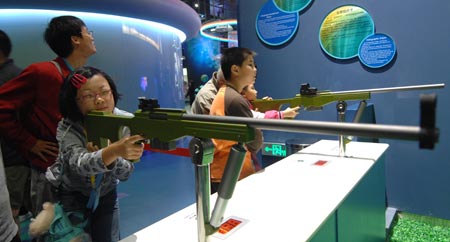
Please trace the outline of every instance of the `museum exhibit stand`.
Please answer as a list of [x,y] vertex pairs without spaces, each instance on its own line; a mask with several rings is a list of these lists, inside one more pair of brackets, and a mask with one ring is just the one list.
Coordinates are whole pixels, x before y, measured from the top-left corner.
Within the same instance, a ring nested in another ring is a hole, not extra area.
[[[139,111],[132,117],[121,117],[100,112],[89,113],[86,118],[87,139],[97,142],[105,139],[117,140],[118,130],[125,128],[141,134],[153,145],[170,148],[177,139],[186,135],[193,136],[189,145],[190,154],[195,168],[195,182],[196,202],[185,208],[123,239],[122,242],[141,241],[196,241],[200,242],[225,240],[238,242],[245,241],[385,241],[385,214],[386,206],[384,154],[389,145],[379,143],[347,141],[343,135],[412,140],[418,140],[420,148],[432,149],[439,139],[439,130],[435,126],[436,95],[428,95],[421,98],[421,125],[416,127],[410,126],[289,120],[277,120],[185,114],[182,110],[165,109],[159,108],[156,100],[140,99]],[[332,134],[339,135],[338,141],[322,140],[285,158],[261,171],[237,182],[242,166],[245,154],[244,144],[254,139],[254,129],[289,131],[301,133]],[[231,149],[218,192],[210,196],[210,165],[213,161],[214,147],[210,138],[230,140],[237,142]],[[99,123],[103,124],[103,130],[95,129]],[[210,203],[216,204],[211,214]]]
[[[385,195],[384,154],[389,145],[380,143],[350,142],[346,148],[346,157],[339,156],[339,141],[322,140],[306,148],[285,158],[261,171],[238,182],[224,215],[224,223],[231,222],[231,230],[223,229],[210,236],[208,241],[372,241],[385,241]],[[196,205],[193,204],[123,239],[122,242],[141,241],[198,241],[196,215]],[[215,202],[216,196],[214,193],[211,197],[211,202]]]

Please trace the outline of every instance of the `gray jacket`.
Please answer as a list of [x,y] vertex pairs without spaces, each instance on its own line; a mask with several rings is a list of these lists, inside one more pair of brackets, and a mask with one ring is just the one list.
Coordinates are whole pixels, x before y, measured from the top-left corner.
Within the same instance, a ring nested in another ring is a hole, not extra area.
[[[133,163],[119,157],[113,164],[107,167],[103,164],[102,155],[103,149],[93,152],[87,151],[87,141],[84,129],[81,123],[75,123],[67,119],[63,119],[58,123],[57,134],[57,138],[59,145],[59,154],[55,164],[48,168],[46,174],[46,178],[54,185],[65,191],[75,191],[80,192],[86,196],[89,196],[92,190],[91,177],[103,172],[104,174],[99,190],[102,196],[113,190],[120,180],[123,181],[128,179],[134,168]],[[131,114],[118,109],[113,113],[118,114]]]
[[194,114],[202,114],[209,115],[211,105],[217,93],[220,88],[217,78],[217,72],[214,72],[211,79],[207,82],[205,84],[199,91],[196,96],[194,101],[191,106],[191,112]]

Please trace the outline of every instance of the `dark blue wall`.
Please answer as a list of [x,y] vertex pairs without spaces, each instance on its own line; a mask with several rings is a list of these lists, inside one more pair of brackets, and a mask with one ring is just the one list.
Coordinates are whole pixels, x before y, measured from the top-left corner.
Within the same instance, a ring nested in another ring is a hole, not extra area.
[[[267,0],[243,0],[238,3],[239,46],[251,48],[259,54],[255,57],[258,67],[258,78],[256,84],[260,98],[267,95],[276,98],[292,97],[298,92],[300,83],[308,82],[319,89],[336,91],[439,83],[449,84],[450,74],[450,29],[449,25],[450,1],[446,0],[424,1],[413,0],[409,1],[394,0],[348,1],[313,1],[310,7],[300,13],[299,28],[293,39],[283,46],[273,47],[264,44],[258,39],[255,29],[255,19],[258,12]],[[437,124],[441,132],[440,141],[434,150],[419,150],[417,142],[383,139],[379,141],[390,145],[387,155],[386,174],[388,206],[397,208],[402,211],[450,219],[450,153],[449,130],[450,116],[447,109],[450,102],[450,86],[445,89],[375,94],[371,98],[370,102],[374,103],[377,123],[415,126],[419,125],[419,94],[433,92],[438,94]],[[393,63],[381,69],[370,69],[363,66],[357,58],[345,61],[338,61],[327,57],[321,49],[318,40],[320,24],[328,13],[337,7],[345,4],[355,4],[367,10],[374,20],[376,33],[385,33],[393,38],[397,47],[397,55]],[[336,121],[335,104],[326,106],[322,112],[302,112],[297,118],[307,120]],[[265,132],[265,139],[279,139],[280,137],[271,132]],[[308,137],[301,134],[291,134],[282,138],[297,137]]]

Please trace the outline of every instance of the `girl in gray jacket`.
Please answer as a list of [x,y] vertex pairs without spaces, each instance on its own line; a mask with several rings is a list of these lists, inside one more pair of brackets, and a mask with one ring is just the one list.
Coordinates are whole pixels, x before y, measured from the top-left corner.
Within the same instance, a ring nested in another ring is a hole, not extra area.
[[59,155],[56,163],[48,169],[46,176],[48,180],[58,187],[58,198],[63,207],[65,212],[75,212],[85,217],[74,216],[70,218],[74,225],[86,222],[85,231],[91,235],[93,241],[119,241],[119,211],[116,188],[119,181],[127,180],[134,168],[130,160],[138,160],[143,154],[143,144],[136,142],[143,139],[141,135],[128,136],[101,149],[97,145],[87,141],[84,125],[84,118],[87,113],[94,110],[129,116],[133,114],[122,111],[115,107],[119,97],[115,84],[109,75],[93,67],[83,67],[68,75],[60,91],[59,102],[60,111],[63,118],[58,124],[57,135],[59,146]]

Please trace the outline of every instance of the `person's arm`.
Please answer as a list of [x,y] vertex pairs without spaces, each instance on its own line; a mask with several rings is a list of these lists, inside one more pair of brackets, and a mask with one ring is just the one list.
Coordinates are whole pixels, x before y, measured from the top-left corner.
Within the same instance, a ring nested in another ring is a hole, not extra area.
[[57,133],[57,138],[59,142],[60,153],[58,159],[62,159],[64,163],[68,163],[71,170],[82,176],[91,176],[110,170],[105,165],[102,159],[102,154],[103,150],[90,143],[85,144],[85,137],[82,130],[82,127],[73,125],[70,127],[61,127],[61,120]]
[[24,153],[29,152],[38,140],[24,128],[22,124],[18,119],[17,112],[24,110],[31,109],[36,95],[36,84],[39,80],[38,71],[35,66],[31,65],[24,70],[19,76],[9,81],[0,87],[0,135],[9,143],[18,149],[19,152]]
[[[107,168],[112,170],[113,175],[118,179],[122,181],[123,181],[127,180],[129,176],[130,176],[134,169],[134,163],[122,158],[123,157],[119,157],[111,164],[107,166]],[[116,107],[115,106],[113,113],[113,114],[117,115],[130,117],[134,117],[134,114],[128,112],[123,110],[121,110]],[[125,136],[129,137],[130,133],[127,134],[123,136],[125,137]]]
[[292,119],[296,117],[299,113],[298,111],[300,107],[296,106],[298,107],[291,108],[289,107],[282,111],[272,110],[266,111],[264,114],[264,118],[267,119]]
[[[79,174],[85,176],[90,176],[109,171],[113,171],[118,179],[126,179],[133,168],[133,164],[126,159],[133,160],[137,159],[142,155],[143,149],[143,144],[136,144],[136,141],[144,139],[139,135],[124,138],[102,149],[92,148],[96,146],[89,143],[85,145],[85,138],[83,132],[80,127],[72,126],[67,132],[65,128],[58,128],[58,138],[61,152],[60,156],[68,161],[69,165]],[[59,137],[59,135],[65,133],[63,137]]]
[[282,111],[272,110],[270,110],[263,113],[264,117],[262,118],[269,119],[281,119],[283,118],[283,114]]
[[118,158],[115,163],[114,163],[107,168],[113,169],[112,170],[112,172],[114,176],[115,177],[121,181],[126,181],[132,173],[134,169],[134,163],[129,161],[122,158]]
[[253,115],[253,118],[262,119],[266,118],[266,117],[265,113],[260,112],[253,110],[251,110]]
[[145,138],[140,135],[134,135],[132,136],[123,138],[120,140],[111,144],[103,149],[102,155],[102,159],[105,166],[110,166],[116,159],[120,157],[129,160],[135,160],[139,159],[142,155],[144,147],[144,144],[138,142]]

